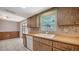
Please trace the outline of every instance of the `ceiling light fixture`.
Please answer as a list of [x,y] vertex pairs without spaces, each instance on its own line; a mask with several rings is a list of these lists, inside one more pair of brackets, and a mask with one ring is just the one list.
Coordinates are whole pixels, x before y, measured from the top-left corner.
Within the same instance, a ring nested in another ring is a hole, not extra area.
[[9,17],[5,16],[0,16],[0,19],[4,20],[5,18],[5,20]]

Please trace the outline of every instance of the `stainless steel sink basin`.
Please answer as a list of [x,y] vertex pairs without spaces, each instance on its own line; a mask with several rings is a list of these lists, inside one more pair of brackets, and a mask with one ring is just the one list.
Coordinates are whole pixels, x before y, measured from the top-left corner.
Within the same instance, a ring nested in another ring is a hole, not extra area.
[[47,34],[37,33],[39,34],[34,34],[35,36],[39,36],[48,38],[52,38],[56,36],[53,34]]

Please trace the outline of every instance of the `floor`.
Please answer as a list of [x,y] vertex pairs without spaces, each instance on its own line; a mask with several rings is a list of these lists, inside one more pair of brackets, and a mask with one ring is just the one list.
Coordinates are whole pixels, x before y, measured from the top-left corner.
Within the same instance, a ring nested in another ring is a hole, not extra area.
[[0,43],[0,51],[26,51],[29,50],[25,48],[22,43],[21,43],[19,38],[13,38],[13,39],[1,40]]

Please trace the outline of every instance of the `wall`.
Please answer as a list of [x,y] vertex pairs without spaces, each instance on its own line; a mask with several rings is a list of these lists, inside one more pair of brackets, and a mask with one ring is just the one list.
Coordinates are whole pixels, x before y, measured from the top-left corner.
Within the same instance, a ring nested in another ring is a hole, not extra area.
[[[79,36],[79,25],[72,25],[74,26],[70,25],[60,26],[57,25],[57,28],[56,33],[63,35],[72,36]],[[41,32],[40,29],[41,28],[28,28],[29,30],[29,32],[38,33],[36,32]]]
[[7,39],[9,39],[19,37],[19,33],[20,27],[18,22],[9,21],[5,20],[0,20],[0,40]]
[[[79,34],[79,25],[75,25],[71,26],[73,25],[67,25],[69,26],[66,25],[64,26],[57,26],[57,30],[56,33],[64,35],[73,36],[78,36]],[[41,29],[37,28],[31,28],[31,32],[39,32],[37,31]],[[64,20],[64,19],[63,18],[63,20]]]
[[79,37],[79,25],[75,25],[73,26],[59,26],[57,29],[56,33],[67,36]]
[[0,20],[0,32],[8,32],[15,31],[19,31],[20,29],[19,23],[18,22],[14,22],[10,21]]
[[[64,6],[64,8],[59,8],[58,11],[58,15],[59,15],[58,19],[58,23],[59,27],[58,25],[57,32],[58,33],[59,33],[63,35],[72,36],[78,36],[79,38],[79,23],[78,25],[79,21],[79,8],[77,7],[73,8],[75,7],[71,8],[67,8],[67,10]],[[62,12],[62,10],[63,10],[63,11]],[[59,23],[60,23],[61,24],[59,24]]]

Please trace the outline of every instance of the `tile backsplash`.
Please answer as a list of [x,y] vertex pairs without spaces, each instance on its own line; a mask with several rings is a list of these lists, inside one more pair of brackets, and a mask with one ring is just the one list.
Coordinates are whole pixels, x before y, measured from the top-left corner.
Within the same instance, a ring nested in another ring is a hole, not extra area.
[[38,28],[28,28],[30,34],[31,33],[35,33],[40,32],[40,29]]
[[[71,34],[76,35],[74,34],[79,34],[79,26],[59,26],[58,28],[57,26],[57,31],[58,33],[67,34]],[[28,32],[38,33],[36,32],[41,32],[40,29],[41,28],[30,28],[30,31]]]
[[72,34],[79,34],[79,26],[59,26],[57,30],[58,31],[64,33],[66,33],[69,34],[67,33]]

